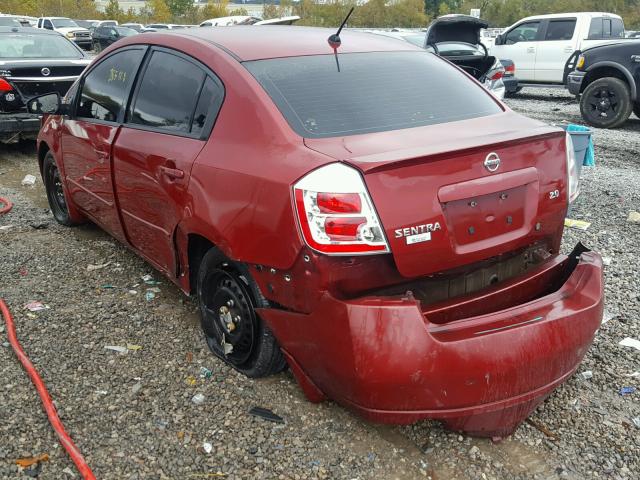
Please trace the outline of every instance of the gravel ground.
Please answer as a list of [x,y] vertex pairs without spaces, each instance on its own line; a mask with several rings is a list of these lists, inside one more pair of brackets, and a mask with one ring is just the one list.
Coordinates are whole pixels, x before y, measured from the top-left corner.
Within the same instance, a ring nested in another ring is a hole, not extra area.
[[[631,419],[640,416],[639,394],[619,395],[620,387],[639,386],[640,379],[629,375],[640,369],[640,352],[617,344],[626,336],[639,338],[640,261],[637,253],[640,225],[627,222],[628,211],[640,210],[640,120],[634,118],[621,130],[595,132],[597,168],[584,170],[582,194],[570,217],[592,222],[588,230],[566,229],[565,251],[581,240],[610,259],[606,272],[606,319],[577,375],[556,391],[531,417],[536,426],[524,423],[513,436],[497,444],[445,431],[435,421],[402,427],[370,425],[332,403],[308,404],[289,372],[258,381],[246,379],[216,360],[205,347],[194,304],[148,265],[93,225],[70,229],[57,225],[49,214],[41,181],[31,188],[19,185],[26,173],[38,174],[33,146],[0,147],[0,194],[15,201],[13,212],[0,218],[0,236],[0,294],[13,310],[21,342],[47,384],[67,428],[99,479],[271,478],[400,479],[597,479],[640,478],[640,430]],[[30,382],[8,347],[4,327],[0,329],[0,478],[30,478],[39,472],[17,468],[16,458],[49,453],[50,461],[42,463],[38,479],[79,479],[73,465],[57,443]],[[580,122],[579,110],[572,98],[558,90],[530,90],[507,102],[516,110],[551,123]],[[282,426],[246,414],[252,406],[268,407],[286,420]],[[22,307],[35,299],[50,307],[34,314]],[[148,273],[161,283],[156,287],[145,285],[140,278]],[[153,300],[145,300],[146,288],[160,288]],[[105,346],[131,346],[124,354],[109,350]],[[197,405],[191,401],[195,394],[204,394],[204,403]],[[200,378],[202,367],[212,371],[210,378]],[[87,265],[107,265],[89,272]],[[579,375],[592,370],[590,380]]]

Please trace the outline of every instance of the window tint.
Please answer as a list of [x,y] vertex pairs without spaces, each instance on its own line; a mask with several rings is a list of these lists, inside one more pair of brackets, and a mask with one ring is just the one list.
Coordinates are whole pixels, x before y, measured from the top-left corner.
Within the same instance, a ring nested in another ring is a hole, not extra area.
[[217,116],[223,97],[223,89],[219,84],[209,77],[207,77],[203,87],[195,110],[191,129],[191,133],[200,136],[209,118]]
[[540,26],[540,22],[530,22],[524,23],[516,27],[507,34],[505,44],[512,44],[520,42],[533,41],[537,40],[538,31]]
[[558,40],[571,40],[573,36],[576,24],[576,19],[563,19],[561,20],[551,20],[548,25],[545,37],[545,40],[551,41]]
[[336,58],[332,55],[322,55],[281,58],[242,63],[258,80],[295,131],[303,137],[318,138],[395,130],[480,117],[501,112],[500,108],[490,95],[447,62],[427,52],[381,52],[342,54],[338,56],[340,71],[336,65]]
[[609,19],[603,19],[603,38],[609,38],[611,37],[612,27],[611,20]]
[[124,50],[110,56],[99,64],[86,76],[82,89],[77,112],[78,117],[109,121],[113,122],[117,121],[120,113],[123,109],[133,80],[143,56],[143,50]]
[[189,133],[191,118],[205,74],[201,68],[182,58],[172,54],[160,51],[155,51],[152,56],[142,78],[129,122],[175,132]]

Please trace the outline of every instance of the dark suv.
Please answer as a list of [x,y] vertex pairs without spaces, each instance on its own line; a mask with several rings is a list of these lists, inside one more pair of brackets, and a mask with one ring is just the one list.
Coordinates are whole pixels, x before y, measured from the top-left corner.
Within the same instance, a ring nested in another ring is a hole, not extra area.
[[593,47],[576,54],[575,69],[567,77],[567,87],[570,92],[580,97],[580,105],[582,116],[586,122],[593,126],[603,128],[615,128],[626,122],[632,111],[640,118],[640,44],[640,40],[627,41]]

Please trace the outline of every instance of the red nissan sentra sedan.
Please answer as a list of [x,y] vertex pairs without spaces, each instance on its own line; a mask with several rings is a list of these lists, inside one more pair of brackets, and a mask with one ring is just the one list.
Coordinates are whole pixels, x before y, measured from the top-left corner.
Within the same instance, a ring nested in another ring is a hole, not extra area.
[[563,131],[513,113],[473,79],[443,59],[407,43],[364,33],[342,32],[342,44],[335,52],[326,41],[333,30],[297,27],[236,27],[228,29],[194,29],[125,38],[99,55],[62,101],[54,96],[41,97],[29,107],[47,112],[38,141],[38,157],[52,212],[59,222],[68,226],[91,220],[139,254],[199,302],[206,339],[213,353],[247,376],[260,378],[289,366],[310,401],[330,398],[376,422],[407,423],[428,417],[442,420],[447,427],[478,435],[508,435],[550,392],[573,374],[591,342],[603,316],[602,259],[579,244],[568,257],[559,253],[565,215],[579,188],[572,145]]

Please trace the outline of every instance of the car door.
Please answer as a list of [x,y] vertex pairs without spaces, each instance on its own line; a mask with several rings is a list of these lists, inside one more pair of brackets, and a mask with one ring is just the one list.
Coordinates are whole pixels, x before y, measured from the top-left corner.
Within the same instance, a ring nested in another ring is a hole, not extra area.
[[526,82],[535,80],[535,72],[539,34],[542,21],[529,21],[520,24],[513,28],[504,35],[504,44],[496,47],[492,50],[492,54],[499,58],[511,59],[515,64],[518,74],[518,80]]
[[139,66],[143,59],[146,47],[131,47],[116,51],[91,68],[80,82],[73,114],[63,122],[61,134],[65,179],[74,202],[97,223],[119,240],[126,241],[115,203],[111,165],[111,150],[123,119],[127,100]]
[[577,41],[573,39],[576,34],[576,24],[577,20],[574,16],[565,18],[550,19],[546,24],[537,48],[535,71],[535,80],[539,82],[550,83],[562,83],[564,74],[565,64],[574,51]]
[[224,91],[221,83],[214,74],[196,61],[180,53],[162,48],[154,48],[148,56],[133,95],[125,124],[115,143],[113,156],[114,176],[118,201],[127,237],[132,245],[144,256],[159,268],[171,274],[176,272],[176,260],[174,246],[174,231],[188,203],[187,190],[192,165],[205,144],[222,101]]

